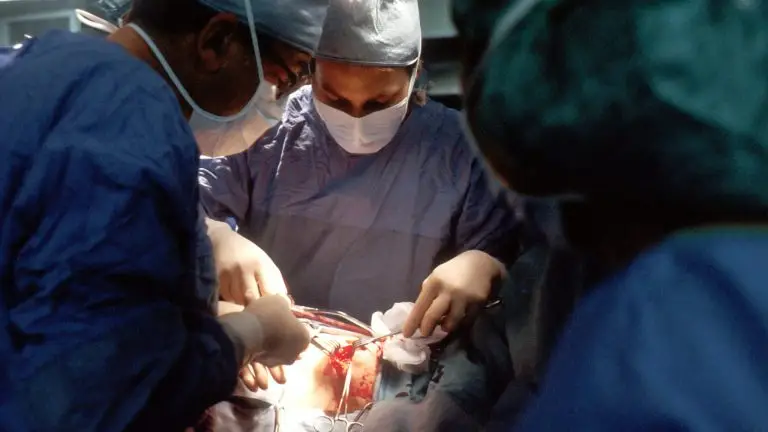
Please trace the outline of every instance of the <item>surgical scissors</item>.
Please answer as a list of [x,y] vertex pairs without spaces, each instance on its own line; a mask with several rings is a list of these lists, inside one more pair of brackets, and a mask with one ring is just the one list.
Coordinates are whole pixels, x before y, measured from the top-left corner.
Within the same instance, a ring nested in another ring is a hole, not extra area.
[[[352,365],[350,364],[348,368],[343,389],[336,412],[334,417],[324,415],[317,418],[313,425],[314,432],[334,432],[337,423],[343,423],[345,426],[342,432],[364,432],[364,427],[360,420],[365,412],[369,411],[372,407],[373,403],[367,404],[351,421],[346,418],[347,416],[348,401],[352,375]],[[344,410],[342,417],[342,405]]]

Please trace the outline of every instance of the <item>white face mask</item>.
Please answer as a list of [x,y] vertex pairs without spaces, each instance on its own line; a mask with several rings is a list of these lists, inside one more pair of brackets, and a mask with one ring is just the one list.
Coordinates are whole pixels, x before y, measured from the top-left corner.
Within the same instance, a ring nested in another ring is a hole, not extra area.
[[342,111],[323,103],[313,96],[315,108],[337,144],[350,154],[370,154],[378,152],[392,140],[399,129],[407,113],[408,107],[416,76],[414,72],[410,80],[407,96],[401,101],[394,105],[359,118],[354,117]]
[[260,83],[256,93],[256,106],[268,123],[274,125],[281,121],[283,113],[285,110],[289,94],[284,95],[278,99],[277,96],[277,87],[265,81],[262,86]]
[[202,156],[217,157],[235,154],[245,151],[267,131],[281,120],[287,97],[276,100],[274,96],[276,92],[275,86],[264,81],[257,89],[253,108],[248,113],[233,121],[226,123],[213,120],[194,111],[190,119],[190,124]]
[[245,151],[267,130],[274,124],[269,121],[256,109],[251,109],[245,116],[228,123],[223,123],[199,114],[196,110],[192,112],[189,123],[198,145],[201,155],[211,157],[217,157],[235,154]]
[[[246,149],[270,126],[265,117],[258,111],[257,104],[259,93],[259,88],[238,114],[224,117],[213,114],[203,109],[193,100],[180,81],[155,43],[145,31],[133,23],[127,24],[145,41],[181,95],[192,108],[193,112],[190,122],[202,155],[207,156],[223,156],[240,152]],[[245,0],[244,4],[257,65],[260,87],[269,85],[264,78],[251,1]]]

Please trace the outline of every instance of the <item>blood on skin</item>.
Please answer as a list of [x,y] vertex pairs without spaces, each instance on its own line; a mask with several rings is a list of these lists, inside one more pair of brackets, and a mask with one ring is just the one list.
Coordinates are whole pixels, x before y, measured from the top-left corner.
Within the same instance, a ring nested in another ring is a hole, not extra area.
[[337,376],[344,376],[347,368],[353,359],[356,349],[353,345],[348,345],[340,348],[332,353],[329,359],[329,364],[330,370],[327,369],[326,372],[333,372]]
[[[341,384],[339,391],[343,388],[343,380],[345,379],[348,367],[353,361],[356,352],[363,351],[368,351],[374,353],[374,358],[379,359],[381,349],[380,344],[372,344],[364,347],[356,348],[351,345],[344,346],[337,350],[331,355],[324,371],[324,375],[331,377]],[[349,397],[353,399],[357,398],[370,401],[373,396],[375,382],[378,371],[378,367],[371,371],[366,371],[358,375],[354,370],[351,384]],[[340,393],[336,395],[337,401],[340,396]]]
[[[287,381],[284,388],[283,405],[292,409],[319,409],[331,415],[337,410],[349,365],[352,365],[352,375],[349,392],[348,405],[349,413],[360,409],[373,400],[381,365],[382,350],[380,346],[373,344],[355,350],[348,348],[338,354],[334,360],[311,344],[300,359],[292,365],[285,368]],[[326,338],[347,347],[356,339],[342,336],[323,335],[319,338]]]
[[369,374],[363,374],[355,383],[355,385],[352,385],[350,389],[350,397],[353,398],[371,399],[373,396],[375,378]]

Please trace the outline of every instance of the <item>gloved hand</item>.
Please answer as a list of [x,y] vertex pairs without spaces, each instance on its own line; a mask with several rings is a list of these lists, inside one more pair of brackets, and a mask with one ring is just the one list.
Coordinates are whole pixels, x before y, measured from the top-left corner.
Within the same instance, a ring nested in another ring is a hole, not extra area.
[[269,386],[269,377],[271,376],[274,381],[279,384],[285,384],[286,382],[285,372],[283,366],[278,366],[269,368],[257,362],[253,362],[242,368],[240,372],[240,378],[245,387],[251,391],[256,391],[259,389],[267,390]]
[[288,297],[286,286],[280,270],[265,252],[253,243],[232,230],[227,224],[207,219],[208,233],[213,247],[214,257],[219,283],[219,293],[222,300],[244,305],[246,300],[246,293],[251,292],[255,297],[274,294]]
[[418,328],[423,336],[430,336],[438,324],[447,332],[455,330],[463,319],[473,317],[489,299],[494,281],[507,273],[502,263],[482,251],[471,250],[460,254],[435,268],[433,272],[423,282],[421,292],[403,327],[403,335],[410,338]]
[[268,367],[275,367],[293,363],[309,344],[309,333],[307,328],[296,319],[290,309],[290,305],[285,298],[274,295],[258,298],[248,295],[246,308],[241,312],[230,313],[219,317],[219,321],[232,341],[238,358],[243,366],[256,362]]
[[[244,385],[251,391],[256,391],[259,389],[267,390],[269,383],[270,374],[275,381],[280,384],[284,384],[286,380],[284,371],[282,366],[268,368],[256,361],[241,368],[240,377]],[[244,306],[229,302],[220,301],[218,305],[218,314],[221,316],[232,313],[243,312]]]

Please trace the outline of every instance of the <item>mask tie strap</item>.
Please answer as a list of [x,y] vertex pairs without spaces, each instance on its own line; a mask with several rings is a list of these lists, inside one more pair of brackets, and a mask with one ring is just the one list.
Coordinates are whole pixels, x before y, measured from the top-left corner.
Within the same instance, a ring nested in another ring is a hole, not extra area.
[[75,9],[75,13],[78,20],[81,23],[86,26],[106,33],[111,34],[117,31],[120,28],[105,19],[100,17],[85,10],[79,9]]
[[[134,23],[128,23],[127,26],[133,29],[143,39],[165,71],[172,82],[186,102],[190,105],[195,112],[208,119],[220,123],[225,123],[240,119],[250,112],[251,109],[255,109],[256,102],[259,94],[255,91],[248,103],[237,113],[231,116],[220,116],[209,112],[200,107],[194,100],[183,85],[178,77],[168,63],[165,57],[149,35],[140,27]],[[245,0],[244,2],[247,15],[248,25],[251,33],[252,43],[258,71],[259,83],[264,82],[264,77],[263,70],[253,14],[253,9],[250,0]]]

